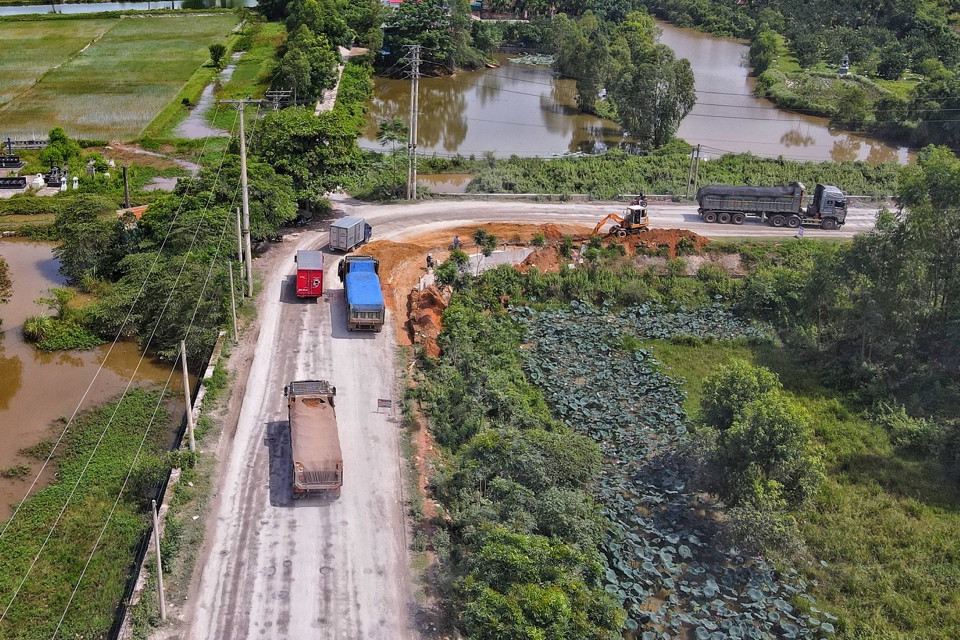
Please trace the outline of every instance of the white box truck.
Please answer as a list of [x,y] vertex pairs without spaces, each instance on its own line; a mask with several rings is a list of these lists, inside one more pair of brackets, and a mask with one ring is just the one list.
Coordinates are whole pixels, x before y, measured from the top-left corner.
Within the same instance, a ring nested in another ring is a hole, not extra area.
[[332,223],[329,234],[329,245],[331,249],[349,252],[370,240],[372,233],[372,228],[364,219],[353,216],[347,216]]

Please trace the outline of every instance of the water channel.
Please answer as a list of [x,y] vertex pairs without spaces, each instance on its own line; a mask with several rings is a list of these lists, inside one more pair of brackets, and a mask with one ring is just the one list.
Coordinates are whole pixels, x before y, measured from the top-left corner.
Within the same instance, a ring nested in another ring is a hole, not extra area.
[[[83,410],[122,392],[135,369],[134,386],[166,382],[172,365],[145,358],[140,365],[140,351],[135,343],[118,343],[107,356],[109,344],[90,351],[41,352],[23,340],[21,330],[24,319],[48,310],[35,302],[37,298],[49,295],[49,289],[63,284],[64,280],[58,271],[59,261],[53,256],[53,244],[4,239],[0,241],[0,254],[8,264],[14,290],[10,302],[0,307],[0,398],[0,469],[29,464],[31,471],[24,479],[0,479],[0,523],[11,513],[10,505],[20,501],[42,465],[18,453],[20,449],[34,445],[51,434],[50,424],[62,416],[70,417],[79,404]],[[182,390],[180,376],[174,376],[175,389]]]
[[[498,156],[550,156],[572,153],[597,153],[623,143],[622,131],[615,123],[579,113],[575,106],[575,81],[556,78],[548,67],[512,63],[507,55],[500,55],[501,67],[436,78],[421,79],[418,151],[424,154],[478,156],[488,152]],[[777,109],[773,104],[752,95],[754,82],[744,60],[747,45],[660,22],[662,42],[690,61],[696,78],[698,104],[682,123],[677,135],[693,144],[703,144],[706,156],[749,151],[759,156],[821,161],[865,160],[876,163],[887,161],[908,162],[909,150],[847,132],[831,130],[826,120]],[[408,118],[410,81],[376,78],[374,96],[361,146],[384,151],[375,139],[379,121],[394,117]]]

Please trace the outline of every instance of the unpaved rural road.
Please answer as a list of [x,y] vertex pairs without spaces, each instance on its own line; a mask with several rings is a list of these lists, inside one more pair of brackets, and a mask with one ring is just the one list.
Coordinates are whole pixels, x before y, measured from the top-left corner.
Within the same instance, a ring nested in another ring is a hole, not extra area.
[[[398,423],[376,407],[379,398],[397,399],[394,322],[388,321],[382,334],[355,334],[345,331],[342,291],[334,273],[338,257],[327,253],[326,294],[320,302],[299,302],[292,290],[293,256],[296,249],[318,249],[326,245],[327,233],[313,232],[289,235],[263,275],[264,288],[259,305],[259,333],[235,432],[226,424],[220,477],[204,555],[200,558],[199,579],[185,608],[186,638],[275,639],[399,640],[418,637],[411,619],[414,608],[401,487]],[[294,379],[328,379],[338,388],[337,413],[344,459],[344,487],[339,501],[310,498],[293,503],[290,491],[290,446],[282,387]],[[373,225],[376,239],[407,239],[429,230],[487,221],[594,225],[605,213],[621,210],[623,204],[507,202],[432,200],[413,205],[367,205],[341,195],[334,198],[337,211],[366,217]],[[650,207],[652,227],[685,228],[706,236],[792,236],[796,231],[748,223],[742,226],[702,224],[691,205],[654,204]],[[846,226],[840,232],[807,231],[807,237],[845,237],[872,227],[875,209],[851,209]]]

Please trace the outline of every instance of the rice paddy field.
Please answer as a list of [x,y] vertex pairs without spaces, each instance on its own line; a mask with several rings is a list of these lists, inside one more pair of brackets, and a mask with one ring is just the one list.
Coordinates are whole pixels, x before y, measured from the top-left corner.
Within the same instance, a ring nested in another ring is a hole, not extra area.
[[175,97],[181,88],[209,58],[208,46],[226,38],[238,22],[234,14],[190,15],[143,16],[105,19],[45,20],[4,23],[0,47],[0,133],[4,138],[46,134],[53,127],[62,126],[72,137],[101,140],[129,140],[137,137],[163,107]]

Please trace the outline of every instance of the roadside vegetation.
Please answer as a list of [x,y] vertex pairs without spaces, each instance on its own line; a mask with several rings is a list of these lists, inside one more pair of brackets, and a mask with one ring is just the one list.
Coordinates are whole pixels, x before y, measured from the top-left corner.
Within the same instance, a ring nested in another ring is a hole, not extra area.
[[[166,453],[169,419],[160,392],[134,389],[119,403],[115,400],[79,416],[52,455],[57,467],[57,478],[26,502],[18,515],[0,530],[0,598],[9,609],[0,625],[0,636],[23,640],[51,637],[57,628],[64,637],[104,637],[113,622],[113,614],[123,594],[131,559],[131,552],[150,523],[149,497],[170,468],[180,463],[173,454]],[[38,462],[44,460],[54,444],[35,447],[33,453]],[[56,522],[55,535],[48,535]]]
[[[899,194],[910,212],[882,217],[877,229],[848,242],[717,243],[710,252],[739,254],[746,275],[738,279],[708,263],[690,278],[679,258],[659,267],[637,268],[615,242],[590,243],[583,266],[549,274],[501,267],[476,279],[460,272],[453,258],[436,269],[456,288],[443,320],[439,359],[420,357],[419,399],[442,451],[431,487],[441,509],[432,543],[439,559],[437,584],[453,625],[470,638],[512,633],[477,613],[477,584],[509,610],[513,633],[551,632],[520,595],[553,588],[554,575],[501,570],[504,554],[487,553],[483,533],[508,528],[527,541],[542,536],[602,554],[601,585],[626,611],[623,630],[672,635],[682,628],[729,637],[954,637],[960,630],[955,594],[957,541],[951,536],[960,499],[957,350],[955,309],[943,305],[960,287],[955,269],[937,266],[955,262],[959,220],[952,205],[959,161],[947,150],[930,148],[900,174]],[[602,452],[600,469],[551,463],[536,435],[541,431],[590,437]],[[581,493],[558,495],[550,479],[557,469],[592,469],[574,485]]]

